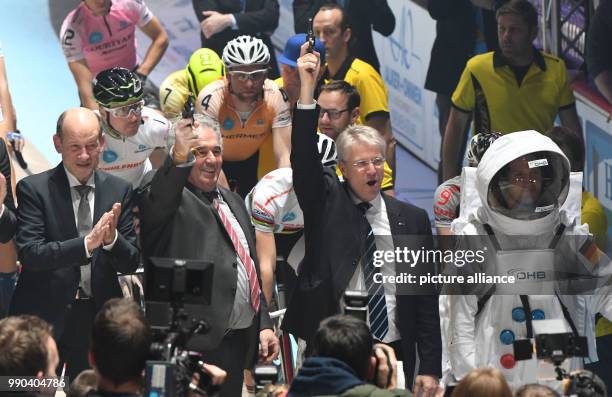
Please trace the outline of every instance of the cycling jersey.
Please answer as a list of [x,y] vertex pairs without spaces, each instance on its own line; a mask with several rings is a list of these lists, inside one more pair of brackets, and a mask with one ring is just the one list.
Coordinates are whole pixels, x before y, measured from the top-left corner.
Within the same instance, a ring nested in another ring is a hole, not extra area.
[[272,129],[287,127],[291,127],[291,118],[290,111],[286,97],[272,80],[266,79],[263,86],[263,95],[244,123],[239,114],[234,108],[232,95],[230,94],[226,80],[215,81],[203,88],[198,97],[201,105],[203,114],[215,120],[219,123],[223,139],[224,150],[223,157],[224,163],[223,168],[228,180],[234,180],[238,182],[238,192],[244,197],[260,178],[277,167],[273,149]]
[[453,220],[459,216],[459,210],[461,194],[461,176],[457,176],[442,183],[436,190],[434,194],[434,206],[435,226],[449,228]]
[[165,148],[170,124],[166,119],[154,110],[144,107],[142,113],[142,123],[138,130],[137,134],[131,137],[119,138],[115,138],[105,131],[105,146],[103,151],[100,156],[98,168],[102,170],[113,174],[131,183],[135,188],[139,186],[142,178],[144,174],[151,170],[152,166],[148,158],[155,149],[161,147]]
[[288,234],[295,233],[303,229],[304,225],[303,213],[298,202],[297,197],[293,189],[292,176],[292,168],[279,168],[269,173],[262,178],[246,197],[245,202],[253,224],[256,230],[269,233],[279,233]]
[[85,60],[93,77],[101,71],[114,67],[122,67],[132,70],[137,66],[135,31],[136,25],[142,27],[148,24],[154,16],[142,0],[112,0],[109,12],[103,16],[95,16],[84,2],[70,12],[63,22],[60,34],[60,39],[64,54],[68,62]]
[[168,117],[174,117],[180,115],[190,93],[187,74],[183,68],[174,72],[167,76],[161,84],[159,90],[159,95],[162,112]]

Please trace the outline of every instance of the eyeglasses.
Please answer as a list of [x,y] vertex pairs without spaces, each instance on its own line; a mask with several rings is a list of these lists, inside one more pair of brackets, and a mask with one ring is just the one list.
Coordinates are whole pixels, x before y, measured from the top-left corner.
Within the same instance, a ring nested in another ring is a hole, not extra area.
[[144,106],[144,99],[139,101],[132,104],[119,107],[112,108],[108,108],[104,107],[105,110],[109,112],[113,116],[119,118],[128,118],[132,112],[138,116],[140,115]]
[[216,146],[211,149],[209,147],[205,146],[198,146],[200,147],[195,147],[191,149],[191,153],[196,157],[202,158],[203,157],[207,157],[208,153],[212,152],[213,156],[218,157],[222,155],[222,151],[221,147],[217,146]]
[[250,72],[238,71],[229,71],[228,74],[238,79],[239,81],[244,82],[249,81],[247,80],[258,81],[263,80],[266,76],[269,70],[266,69],[262,69],[256,70]]
[[340,110],[332,109],[328,109],[320,108],[319,118],[322,118],[326,113],[330,119],[335,120],[339,118],[343,112],[347,112],[351,109],[344,109]]
[[376,157],[370,160],[358,160],[352,163],[352,166],[359,170],[362,170],[368,167],[369,164],[372,164],[375,168],[379,168],[383,166],[385,161],[386,160],[382,157]]

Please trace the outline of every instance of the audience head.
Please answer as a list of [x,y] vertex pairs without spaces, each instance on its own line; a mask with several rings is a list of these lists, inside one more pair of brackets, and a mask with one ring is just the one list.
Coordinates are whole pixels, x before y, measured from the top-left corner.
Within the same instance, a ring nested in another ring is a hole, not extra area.
[[512,393],[503,375],[498,369],[492,368],[478,368],[469,372],[459,383],[452,392],[451,397],[512,397]]
[[342,61],[341,57],[345,56],[349,48],[352,36],[352,32],[350,26],[348,17],[344,9],[339,4],[330,3],[320,7],[313,20],[313,30],[317,38],[322,42],[325,47],[326,53],[326,57],[331,60]]
[[[283,80],[283,87],[295,87],[299,90],[299,74],[297,68],[297,60],[300,56],[301,46],[306,42],[306,34],[302,33],[290,37],[286,42],[283,53],[278,56],[278,60],[281,65],[281,73]],[[315,39],[315,49],[320,55],[320,61],[323,66],[325,60],[325,48],[321,40]],[[323,74],[323,67],[319,73]]]
[[90,369],[82,371],[71,383],[66,397],[86,397],[89,392],[97,390],[97,386],[98,380],[97,376],[94,370]]
[[544,385],[536,384],[528,384],[520,387],[515,393],[515,397],[559,397],[559,394],[552,389]]
[[352,316],[344,315],[338,315],[328,318],[322,321],[313,338],[313,347],[312,356],[334,358],[341,361],[350,366],[358,377],[365,380],[368,376],[373,366],[375,366],[375,360],[372,356],[372,350],[373,346],[372,335],[369,328],[365,322]]
[[115,298],[106,302],[96,316],[93,324],[90,357],[90,363],[98,375],[100,388],[105,384],[115,387],[131,382],[140,385],[142,376],[152,340],[151,330],[140,308],[133,300]]
[[193,132],[198,135],[197,146],[190,150],[195,157],[195,163],[192,167],[188,181],[201,190],[205,192],[213,191],[216,187],[222,165],[223,141],[219,127],[217,123],[209,118],[196,115]]
[[335,140],[339,135],[345,129],[350,125],[355,123],[359,117],[360,113],[359,107],[360,101],[360,96],[356,88],[345,81],[341,80],[336,80],[322,86],[317,102],[320,107],[318,126],[321,132],[326,135]]
[[95,99],[99,106],[99,110],[102,121],[107,126],[106,130],[111,136],[128,137],[136,135],[142,123],[142,111],[144,107],[144,101],[143,97],[144,93],[141,80],[136,73],[121,67],[114,67],[98,73],[93,81],[93,94]]
[[384,173],[384,168],[386,143],[380,133],[372,127],[361,125],[351,125],[344,130],[339,136],[336,142],[338,153],[339,167],[353,194],[360,200],[364,202],[373,200],[379,193]]
[[56,133],[53,137],[53,140],[56,151],[61,154],[64,167],[81,183],[86,183],[98,166],[99,156],[103,148],[104,140],[100,118],[91,110],[84,108],[73,108],[62,113],[58,119]]
[[520,66],[526,66],[530,60],[528,57],[532,50],[533,42],[537,36],[538,14],[534,6],[527,0],[510,0],[504,4],[497,10],[496,15],[498,30],[498,39],[501,52],[510,64]]
[[270,60],[270,54],[267,46],[260,39],[246,35],[241,35],[227,43],[223,50],[222,59],[226,67],[230,92],[241,101],[254,101],[261,95],[263,86],[268,72],[268,64]]
[[564,126],[556,126],[545,132],[545,135],[552,139],[554,143],[558,145],[570,162],[571,172],[582,172],[584,168],[585,148],[581,137],[575,132]]
[[192,53],[189,59],[189,62],[185,70],[188,80],[189,91],[197,98],[198,94],[204,87],[210,83],[220,79],[225,75],[225,68],[221,59],[214,50],[207,48],[201,48]]
[[[54,378],[56,374],[56,368],[59,363],[59,356],[57,346],[52,334],[52,328],[47,322],[35,316],[27,315],[6,317],[0,321],[0,376],[28,376],[40,378]],[[54,394],[55,389],[50,390],[39,390],[48,394]]]

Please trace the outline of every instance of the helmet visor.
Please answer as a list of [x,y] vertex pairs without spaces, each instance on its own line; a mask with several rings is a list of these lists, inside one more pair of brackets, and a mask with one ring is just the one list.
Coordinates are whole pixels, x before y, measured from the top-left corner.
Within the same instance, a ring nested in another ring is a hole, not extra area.
[[566,199],[569,187],[569,170],[566,162],[561,155],[553,152],[536,152],[516,159],[506,165],[495,174],[488,188],[487,199],[489,207],[494,211],[511,218],[521,220],[532,220],[542,218],[560,206]]

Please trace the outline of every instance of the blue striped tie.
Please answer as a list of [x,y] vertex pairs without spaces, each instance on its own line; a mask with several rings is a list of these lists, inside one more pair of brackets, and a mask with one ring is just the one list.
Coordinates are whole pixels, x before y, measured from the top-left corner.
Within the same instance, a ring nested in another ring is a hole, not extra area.
[[[375,274],[380,272],[380,268],[373,265],[373,255],[376,250],[375,235],[368,221],[368,233],[366,239],[365,251],[361,262],[365,283],[368,293],[368,303],[370,326],[373,335],[375,339],[382,341],[388,332],[388,320],[386,302],[384,291],[384,287],[382,283],[375,283],[373,280]],[[363,213],[365,218],[365,213],[372,205],[368,203],[364,202],[357,205]]]

